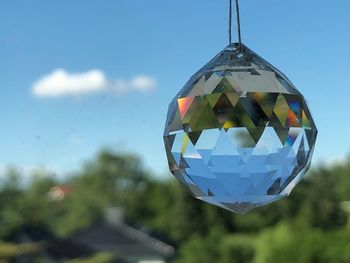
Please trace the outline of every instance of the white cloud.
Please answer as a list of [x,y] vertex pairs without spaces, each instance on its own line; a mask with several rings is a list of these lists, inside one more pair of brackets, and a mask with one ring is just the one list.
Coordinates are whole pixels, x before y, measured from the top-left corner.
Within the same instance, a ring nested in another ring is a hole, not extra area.
[[156,81],[154,79],[147,76],[137,76],[131,81],[131,85],[134,89],[142,91],[146,91],[154,89],[155,85],[156,85]]
[[99,70],[92,70],[87,72],[81,73],[75,73],[71,74],[62,69],[58,69],[43,77],[34,83],[32,91],[35,96],[42,97],[56,97],[68,95],[79,95],[102,91],[107,87],[107,81],[104,73]]
[[128,81],[119,80],[115,82],[114,86],[114,90],[119,94],[123,94],[134,91],[145,92],[147,92],[153,90],[156,86],[156,82],[154,78],[147,76],[143,75],[139,75]]
[[146,92],[154,89],[156,85],[156,82],[154,78],[148,76],[142,75],[137,76],[129,80],[109,80],[101,70],[92,70],[80,73],[69,73],[63,69],[57,69],[51,73],[42,77],[33,84],[32,89],[33,96],[42,97],[80,96],[105,91],[113,91],[120,95],[135,91],[138,92]]

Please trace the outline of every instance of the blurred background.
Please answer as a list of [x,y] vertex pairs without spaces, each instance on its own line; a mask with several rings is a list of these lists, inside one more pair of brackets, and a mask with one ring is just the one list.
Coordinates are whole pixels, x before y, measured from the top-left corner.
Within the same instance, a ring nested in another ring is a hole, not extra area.
[[241,0],[241,18],[243,42],[249,47],[285,73],[294,83],[307,99],[319,131],[312,169],[290,197],[241,217],[193,199],[168,172],[162,137],[168,104],[191,75],[228,44],[228,0],[131,1],[127,0],[23,1],[3,1],[0,10],[0,103],[2,107],[0,114],[0,262],[125,262],[138,263],[275,262],[350,262],[350,146],[347,102],[350,95],[349,35],[346,31],[350,23],[348,12],[350,5],[347,1],[305,1]]

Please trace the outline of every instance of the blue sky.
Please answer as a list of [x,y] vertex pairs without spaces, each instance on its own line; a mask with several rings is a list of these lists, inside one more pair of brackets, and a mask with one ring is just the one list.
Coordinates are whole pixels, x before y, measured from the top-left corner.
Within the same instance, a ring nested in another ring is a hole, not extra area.
[[[26,170],[39,166],[53,171],[60,175],[79,168],[84,160],[90,159],[104,145],[118,150],[134,152],[142,157],[149,168],[159,174],[166,171],[166,160],[163,147],[162,135],[168,104],[192,74],[227,45],[227,0],[189,0],[167,1],[156,0],[144,1],[139,0],[71,1],[24,1],[15,0],[2,3],[0,11],[0,87],[1,93],[0,166],[5,167],[9,164],[17,165]],[[349,1],[335,1],[330,6],[329,1],[277,0],[246,0],[241,3],[242,31],[244,43],[286,74],[307,98],[319,130],[319,134],[315,155],[316,162],[340,159],[347,155],[350,149],[350,125],[348,121],[350,111],[348,107],[350,95],[350,32]],[[60,96],[36,96],[33,92],[33,86],[59,68],[67,74],[85,73],[94,70],[99,72],[111,86],[124,88],[125,92],[101,90],[87,94]],[[154,81],[144,89],[132,84],[134,79],[142,76]]]

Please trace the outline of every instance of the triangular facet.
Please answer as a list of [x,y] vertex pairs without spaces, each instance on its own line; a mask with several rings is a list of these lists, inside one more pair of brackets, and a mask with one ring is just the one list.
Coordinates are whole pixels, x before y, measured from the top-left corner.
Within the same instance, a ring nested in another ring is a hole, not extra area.
[[302,124],[303,128],[311,128],[310,122],[306,115],[304,111],[302,111]]
[[192,88],[192,90],[190,92],[187,96],[188,97],[200,96],[204,94],[205,92],[205,76],[201,76],[203,77],[199,78]]
[[265,129],[265,126],[261,126],[263,127],[250,128],[246,129],[250,132],[249,133],[253,139],[255,143],[258,143],[259,139],[260,141],[261,136],[263,133]]
[[188,136],[193,145],[195,145],[196,144],[198,140],[201,135],[202,131],[198,131],[194,132],[190,132],[189,131]]
[[214,94],[206,95],[205,97],[210,105],[210,106],[214,108],[214,107],[219,99],[221,95],[220,93],[218,93]]
[[280,121],[280,123],[284,126],[286,122],[288,116],[289,106],[286,100],[282,94],[280,94],[277,99],[276,102],[275,109],[274,107],[274,112]]
[[298,127],[300,126],[298,122],[297,116],[295,114],[292,110],[289,110],[288,113],[286,122],[286,126],[289,127]]
[[217,86],[212,93],[221,93],[236,92],[234,88],[226,78],[223,78]]
[[267,117],[270,117],[273,112],[276,102],[278,95],[278,93],[257,92],[256,92],[252,92],[254,93],[250,93],[250,95],[260,107],[263,110]]
[[213,110],[207,101],[202,101],[206,104],[204,105],[200,105],[204,107],[197,111],[190,121],[190,126],[191,124],[192,131],[197,131],[218,127],[218,122]]
[[187,111],[191,105],[191,104],[193,101],[194,97],[184,97],[186,98],[182,98],[178,99],[178,107],[181,118],[185,118],[184,117]]

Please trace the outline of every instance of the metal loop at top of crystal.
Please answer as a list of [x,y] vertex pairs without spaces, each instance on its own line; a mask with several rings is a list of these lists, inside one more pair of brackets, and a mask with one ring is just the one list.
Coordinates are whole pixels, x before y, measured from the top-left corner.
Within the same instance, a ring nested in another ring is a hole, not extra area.
[[232,44],[222,51],[191,78],[170,104],[164,134],[164,140],[170,169],[177,179],[183,183],[196,198],[240,214],[244,213],[254,208],[270,203],[288,195],[305,174],[309,168],[317,134],[317,129],[304,98],[287,77],[244,45]]

